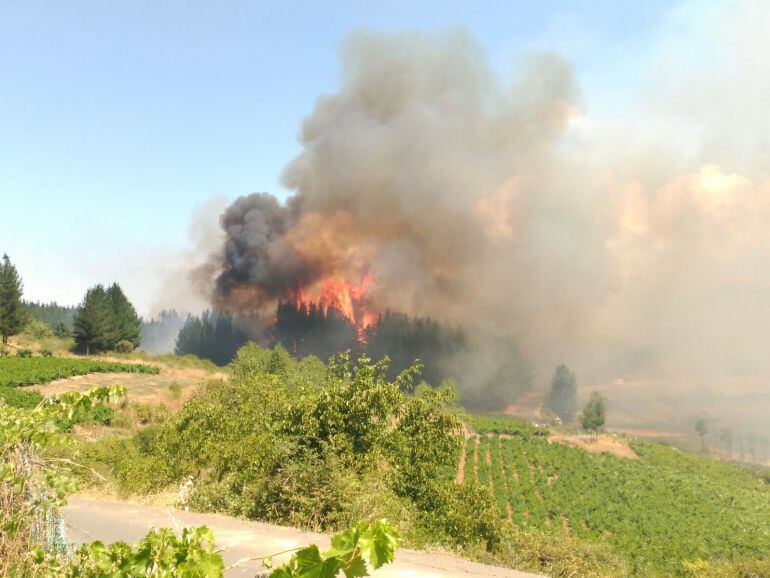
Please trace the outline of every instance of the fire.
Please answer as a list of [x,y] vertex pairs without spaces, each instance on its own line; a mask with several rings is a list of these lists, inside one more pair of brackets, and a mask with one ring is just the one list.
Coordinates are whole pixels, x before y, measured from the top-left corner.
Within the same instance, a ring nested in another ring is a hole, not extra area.
[[339,312],[357,328],[359,340],[363,342],[366,328],[373,324],[377,318],[377,314],[369,310],[366,295],[374,280],[370,275],[365,275],[359,284],[352,284],[340,277],[332,276],[323,280],[310,291],[302,287],[297,288],[292,294],[292,300],[298,309],[309,309],[313,303],[327,315],[329,307]]

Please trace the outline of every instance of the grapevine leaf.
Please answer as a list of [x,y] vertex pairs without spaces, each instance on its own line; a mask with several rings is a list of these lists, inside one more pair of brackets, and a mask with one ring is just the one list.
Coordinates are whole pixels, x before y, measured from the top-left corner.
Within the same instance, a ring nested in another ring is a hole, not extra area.
[[299,551],[295,554],[295,558],[297,566],[297,571],[296,575],[300,578],[335,578],[339,572],[340,566],[339,560],[334,557],[323,559],[316,545],[312,545]]
[[361,531],[358,543],[358,547],[364,560],[368,562],[374,569],[378,569],[385,564],[393,561],[394,555],[394,551],[399,541],[398,533],[383,520],[378,520]]
[[365,562],[361,557],[357,557],[348,565],[343,568],[344,573],[347,578],[358,578],[368,576],[370,575],[367,566]]

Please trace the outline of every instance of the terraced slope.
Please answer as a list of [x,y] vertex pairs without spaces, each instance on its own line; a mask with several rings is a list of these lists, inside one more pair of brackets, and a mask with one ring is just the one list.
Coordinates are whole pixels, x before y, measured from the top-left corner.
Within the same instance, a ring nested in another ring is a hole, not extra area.
[[629,561],[629,568],[634,575],[677,575],[683,573],[686,561],[728,561],[770,558],[770,474],[686,454],[661,445],[632,441],[630,445],[640,459],[626,459],[604,453],[597,454],[551,441],[545,436],[523,426],[515,433],[482,432],[466,439],[463,480],[476,480],[493,494],[501,516],[521,526],[533,526],[559,533],[573,533],[583,538],[610,542],[617,552]]

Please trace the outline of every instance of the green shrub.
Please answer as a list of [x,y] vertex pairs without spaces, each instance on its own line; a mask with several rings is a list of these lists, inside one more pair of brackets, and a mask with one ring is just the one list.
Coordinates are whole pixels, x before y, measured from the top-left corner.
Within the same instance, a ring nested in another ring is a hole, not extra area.
[[127,340],[120,340],[115,346],[115,351],[118,353],[131,353],[134,349],[134,344]]
[[31,318],[25,327],[23,333],[35,340],[41,340],[53,338],[55,335],[52,329],[48,325],[37,319]]
[[[441,478],[441,472],[453,464],[460,441],[455,434],[461,426],[453,410],[454,396],[449,389],[420,388],[411,396],[414,368],[392,381],[387,380],[387,362],[373,363],[364,358],[354,365],[344,354],[327,367],[316,359],[296,361],[281,347],[269,352],[251,344],[238,352],[231,381],[207,383],[164,427],[148,426],[134,436],[131,447],[119,450],[120,457],[110,459],[119,482],[125,490],[146,492],[192,479],[187,505],[199,510],[216,511],[316,529],[335,529],[350,523],[369,505],[373,512],[408,512],[412,524],[441,529],[436,542],[460,544],[477,531],[475,539],[492,545],[494,529],[469,501],[460,509],[461,497],[471,490],[456,487],[452,481]],[[139,420],[152,423],[154,407],[134,406]],[[366,489],[368,497],[353,501],[351,488]],[[407,533],[415,538],[420,533],[407,526]]]
[[42,349],[40,352],[40,356],[43,357],[53,357],[53,353],[51,350],[47,349]]
[[583,578],[611,578],[630,575],[627,564],[613,552],[612,548],[606,543],[591,542],[561,533],[546,532],[535,528],[523,528],[508,524],[503,532],[502,539],[493,556],[486,561],[501,563],[519,570],[541,573],[552,576]]
[[23,348],[24,349],[19,349],[16,354],[17,358],[28,358],[32,357],[33,353],[31,349]]
[[98,403],[88,407],[61,420],[58,423],[59,428],[65,431],[71,431],[75,425],[111,425],[115,412],[112,408],[102,403]]
[[60,320],[55,326],[53,330],[54,335],[58,338],[63,339],[67,339],[72,337],[72,330],[71,326],[66,323]]
[[0,386],[0,397],[5,403],[14,408],[29,409],[33,408],[39,404],[43,398],[41,394],[35,391],[28,391],[17,388],[13,388],[5,386]]
[[172,382],[168,387],[169,393],[172,399],[177,400],[181,399],[182,391],[182,386],[177,382]]
[[152,409],[151,405],[138,403],[134,404],[133,408],[136,414],[137,419],[140,424],[149,424],[152,420]]
[[459,545],[466,549],[493,552],[500,546],[502,524],[488,490],[472,482],[460,485],[442,483],[435,481],[426,486],[418,501],[418,507],[425,534],[423,539],[435,543],[447,543]]

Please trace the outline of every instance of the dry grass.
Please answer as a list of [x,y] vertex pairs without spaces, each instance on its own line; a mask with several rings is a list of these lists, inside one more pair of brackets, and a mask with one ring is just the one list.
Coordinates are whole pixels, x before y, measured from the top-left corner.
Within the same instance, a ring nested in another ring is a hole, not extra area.
[[621,458],[632,459],[638,459],[639,457],[629,446],[626,440],[621,438],[604,434],[599,434],[595,440],[584,436],[568,436],[560,434],[549,436],[549,441],[581,449],[593,453],[609,453]]

